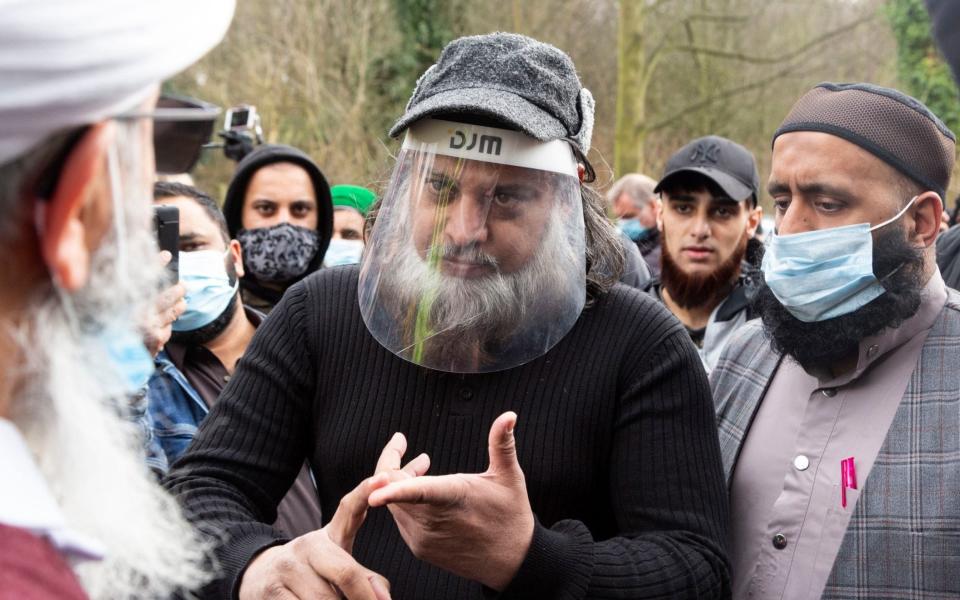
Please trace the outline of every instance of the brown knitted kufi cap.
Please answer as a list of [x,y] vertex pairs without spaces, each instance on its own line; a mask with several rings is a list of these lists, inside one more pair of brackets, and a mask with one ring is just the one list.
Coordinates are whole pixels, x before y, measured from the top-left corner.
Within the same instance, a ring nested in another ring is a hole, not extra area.
[[890,165],[896,170],[944,198],[955,160],[956,136],[923,103],[896,90],[865,83],[839,84],[822,82],[798,100],[774,135],[773,140],[785,133],[799,131],[816,131],[835,135],[861,147]]

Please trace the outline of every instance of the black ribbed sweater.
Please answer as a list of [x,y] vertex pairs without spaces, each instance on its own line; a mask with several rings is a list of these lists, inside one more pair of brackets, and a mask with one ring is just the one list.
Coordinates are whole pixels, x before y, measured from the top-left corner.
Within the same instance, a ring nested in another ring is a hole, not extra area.
[[[503,598],[720,598],[728,596],[728,571],[723,548],[727,523],[727,504],[711,397],[700,360],[684,328],[653,297],[619,284],[586,310],[561,342],[541,358],[505,372],[461,376],[427,370],[396,357],[371,338],[358,311],[356,266],[321,270],[290,289],[257,332],[235,374],[165,484],[178,495],[190,518],[226,541],[217,549],[223,576],[208,590],[209,597],[232,598],[242,570],[256,552],[282,540],[267,524],[306,457],[314,467],[325,521],[333,514],[342,496],[371,474],[380,452],[395,431],[407,434],[409,459],[424,451],[432,457],[431,474],[484,471],[487,466],[487,433],[496,416],[509,409],[519,414],[516,435],[519,458],[537,522],[529,553]],[[490,591],[416,559],[404,544],[387,509],[372,509],[354,545],[354,556],[362,564],[388,578],[397,600],[485,598]]]

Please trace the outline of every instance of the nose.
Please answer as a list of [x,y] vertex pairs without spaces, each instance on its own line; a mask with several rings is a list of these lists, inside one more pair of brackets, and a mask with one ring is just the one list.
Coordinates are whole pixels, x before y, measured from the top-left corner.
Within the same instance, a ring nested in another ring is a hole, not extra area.
[[703,241],[710,237],[710,224],[707,215],[700,212],[698,212],[694,219],[692,226],[691,233],[697,241]]
[[292,221],[292,216],[288,207],[284,205],[278,208],[276,215],[277,220],[276,221],[277,224],[288,223]]
[[776,226],[777,233],[781,235],[787,235],[806,232],[815,229],[813,225],[809,208],[806,202],[795,200],[790,202],[786,211],[777,219]]
[[474,195],[464,194],[456,202],[448,206],[444,231],[447,240],[452,244],[458,246],[463,246],[473,243],[480,243],[486,241],[488,233],[487,222],[487,203],[479,200]]

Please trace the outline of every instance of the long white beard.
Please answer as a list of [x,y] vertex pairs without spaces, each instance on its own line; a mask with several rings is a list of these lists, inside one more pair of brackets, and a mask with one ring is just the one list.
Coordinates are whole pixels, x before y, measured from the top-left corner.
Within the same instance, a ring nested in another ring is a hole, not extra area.
[[[101,243],[92,260],[90,282],[82,291],[68,296],[49,286],[39,291],[14,335],[24,361],[10,415],[24,436],[66,518],[67,526],[100,542],[105,549],[105,560],[85,562],[74,567],[91,599],[163,598],[178,590],[194,590],[210,578],[202,566],[208,551],[183,515],[175,500],[162,489],[145,466],[143,448],[136,427],[125,419],[127,398],[107,391],[110,367],[104,351],[86,331],[122,314],[134,319],[150,308],[157,286],[160,265],[146,226],[149,200],[128,196],[122,224]],[[117,264],[117,231],[121,232],[126,260]]]
[[410,237],[397,244],[399,251],[389,267],[382,272],[381,283],[402,306],[414,306],[428,296],[433,299],[430,308],[430,325],[436,335],[454,331],[461,335],[474,335],[478,341],[483,341],[485,336],[511,333],[531,318],[545,316],[537,309],[546,308],[551,298],[562,297],[569,293],[570,265],[577,260],[577,255],[564,236],[564,228],[559,214],[555,211],[550,217],[544,237],[530,260],[515,273],[503,273],[498,270],[487,276],[471,279],[447,275],[431,267],[418,253]]
[[201,569],[205,550],[174,499],[163,490],[145,466],[142,446],[135,426],[125,420],[122,402],[105,395],[98,373],[107,357],[94,355],[90,346],[76,341],[55,301],[36,309],[32,327],[36,343],[30,345],[35,355],[29,386],[16,399],[15,423],[20,427],[71,529],[86,534],[104,546],[105,559],[80,563],[74,567],[91,599],[164,598],[179,589],[195,590],[207,579]]

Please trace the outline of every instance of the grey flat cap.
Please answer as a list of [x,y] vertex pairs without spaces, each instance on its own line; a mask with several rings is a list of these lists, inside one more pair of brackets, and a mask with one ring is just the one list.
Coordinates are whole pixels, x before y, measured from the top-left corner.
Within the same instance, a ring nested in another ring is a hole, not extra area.
[[452,41],[444,48],[438,61],[421,76],[402,116],[389,131],[390,137],[396,137],[414,121],[440,114],[450,115],[459,113],[485,116],[500,120],[541,141],[567,138],[576,143],[584,154],[589,152],[594,118],[594,100],[589,91],[582,87],[571,58],[555,47],[518,34],[496,33],[487,35],[464,37]]

